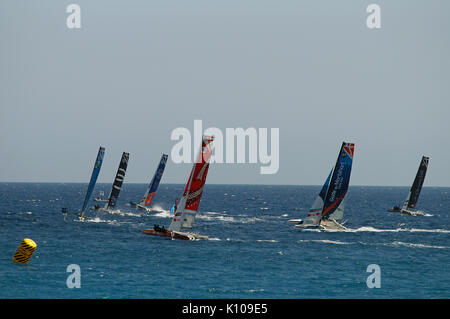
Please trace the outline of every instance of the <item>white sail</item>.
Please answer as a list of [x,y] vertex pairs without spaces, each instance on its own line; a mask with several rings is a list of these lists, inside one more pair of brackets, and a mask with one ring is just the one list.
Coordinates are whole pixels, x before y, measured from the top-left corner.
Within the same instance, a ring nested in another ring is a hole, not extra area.
[[336,220],[342,220],[344,212],[345,200],[345,198],[344,198],[338,207],[333,213],[328,216],[329,219]]

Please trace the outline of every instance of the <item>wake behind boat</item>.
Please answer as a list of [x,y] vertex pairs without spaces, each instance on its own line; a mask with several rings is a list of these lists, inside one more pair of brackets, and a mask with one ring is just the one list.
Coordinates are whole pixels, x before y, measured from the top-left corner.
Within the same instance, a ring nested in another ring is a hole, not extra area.
[[305,219],[292,219],[288,222],[295,224],[294,227],[303,231],[338,231],[347,229],[343,224],[338,222],[343,218],[345,199],[349,184],[353,158],[354,154],[354,144],[343,142],[335,165],[329,174],[319,194],[314,202]]
[[140,203],[130,202],[130,205],[135,207],[140,210],[144,210],[148,212],[152,210],[150,207],[159,185],[165,168],[168,157],[166,154],[162,154],[159,164],[151,181]]
[[211,154],[212,153],[211,144],[214,138],[207,136],[203,136],[202,144],[199,153],[197,160],[193,166],[185,189],[178,205],[174,205],[174,216],[171,223],[167,229],[156,225],[151,229],[144,229],[141,233],[148,235],[157,236],[175,239],[189,240],[202,239],[208,239],[207,236],[200,235],[189,232],[182,232],[181,227],[192,228],[193,223],[200,203],[209,167]]
[[397,205],[387,211],[391,212],[398,212],[404,215],[417,216],[426,216],[426,214],[420,211],[415,211],[414,208],[416,207],[421,190],[423,185],[427,170],[429,161],[429,157],[423,156],[417,172],[414,181],[406,198],[401,208]]

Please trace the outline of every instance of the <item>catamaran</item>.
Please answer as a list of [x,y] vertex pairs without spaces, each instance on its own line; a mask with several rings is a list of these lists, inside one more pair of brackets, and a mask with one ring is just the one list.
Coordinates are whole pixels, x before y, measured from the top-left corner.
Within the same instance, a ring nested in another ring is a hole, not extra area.
[[96,209],[110,212],[109,211],[113,210],[116,205],[119,194],[124,180],[127,167],[129,159],[129,153],[123,152],[119,166],[111,191],[109,195],[106,203],[104,207],[102,208],[98,205],[95,206]]
[[[84,213],[95,186],[103,161],[105,151],[105,147],[100,147],[98,153],[92,173],[90,181],[88,185],[88,187],[81,211],[78,216],[80,220],[84,220],[85,216]],[[67,215],[67,209],[65,212],[66,212]]]
[[387,211],[391,212],[399,212],[402,214],[417,216],[417,215],[424,216],[425,214],[419,211],[413,211],[417,204],[420,193],[423,185],[427,170],[429,161],[429,157],[423,156],[414,180],[406,199],[403,204],[401,208],[397,205]]
[[155,195],[161,179],[168,159],[168,155],[162,154],[159,164],[151,181],[140,203],[130,202],[130,205],[134,206],[138,209],[147,211],[151,211],[150,207],[153,199]]
[[353,158],[354,154],[354,143],[343,142],[335,165],[328,176],[319,194],[315,200],[305,219],[292,219],[288,221],[295,224],[295,228],[307,231],[347,230],[343,223],[338,222],[342,220],[344,211],[345,199],[349,184]]
[[197,160],[194,164],[184,191],[180,200],[179,204],[175,206],[174,216],[168,230],[155,224],[153,229],[145,229],[142,231],[144,234],[164,237],[175,239],[189,240],[206,239],[209,237],[189,232],[182,232],[181,227],[191,228],[200,203],[209,167],[211,154],[212,151],[211,146],[214,138],[209,136],[203,136],[202,145]]

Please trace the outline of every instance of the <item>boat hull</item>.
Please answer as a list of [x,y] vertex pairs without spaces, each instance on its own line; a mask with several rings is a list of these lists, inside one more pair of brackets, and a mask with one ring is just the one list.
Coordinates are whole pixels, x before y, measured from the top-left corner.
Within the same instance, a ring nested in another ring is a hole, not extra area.
[[133,202],[130,202],[130,206],[134,207],[138,210],[147,211],[145,212],[150,212],[151,210],[152,209],[141,204]]
[[143,234],[162,237],[174,239],[185,240],[208,240],[209,238],[208,236],[196,234],[194,233],[188,233],[176,231],[168,231],[170,230],[162,231],[157,231],[153,229],[144,229],[142,232]]
[[334,231],[343,231],[347,230],[347,228],[333,219],[323,219],[325,220],[321,220],[319,224],[300,224],[294,225],[295,228],[300,230],[303,231],[309,232]]
[[416,216],[426,216],[423,212],[419,211],[411,211],[403,209],[400,213],[403,215]]
[[149,235],[162,237],[174,239],[185,240],[191,240],[194,239],[187,234],[185,234],[177,232],[168,231],[168,230],[164,232],[155,231],[154,229],[145,229],[141,232],[144,234]]
[[402,209],[392,208],[393,209],[388,209],[388,212],[394,212],[399,213],[403,215],[416,216],[426,216],[423,212],[419,211],[411,211],[406,209]]

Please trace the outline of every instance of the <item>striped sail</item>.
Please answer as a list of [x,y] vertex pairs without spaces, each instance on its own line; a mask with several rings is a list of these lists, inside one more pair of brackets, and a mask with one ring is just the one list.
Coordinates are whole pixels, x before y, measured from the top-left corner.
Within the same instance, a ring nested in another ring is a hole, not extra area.
[[354,144],[343,142],[337,159],[324,202],[324,205],[322,211],[322,219],[331,219],[338,220],[343,218],[343,212],[344,198],[348,189],[354,153]]
[[179,231],[181,227],[191,227],[194,220],[194,215],[198,209],[202,195],[209,167],[212,150],[211,145],[214,139],[213,137],[207,136],[203,136],[203,140],[197,161],[194,164],[184,191],[176,210],[175,215],[169,228],[169,230],[174,230]]
[[113,209],[115,206],[124,180],[127,167],[129,158],[129,153],[123,152],[123,153],[119,166],[109,197],[105,207],[107,209]]
[[424,181],[428,166],[429,161],[429,157],[423,156],[414,181],[412,186],[404,203],[402,209],[414,209],[416,206]]
[[80,215],[82,217],[84,216],[84,212],[86,208],[93,191],[100,171],[104,157],[105,149],[106,148],[100,147],[98,153],[92,173],[91,177],[86,194],[85,199],[83,203]]
[[150,206],[155,195],[161,180],[162,176],[164,172],[168,157],[168,155],[164,154],[163,154],[161,158],[158,166],[152,179],[142,200],[141,201],[141,205],[148,206]]

